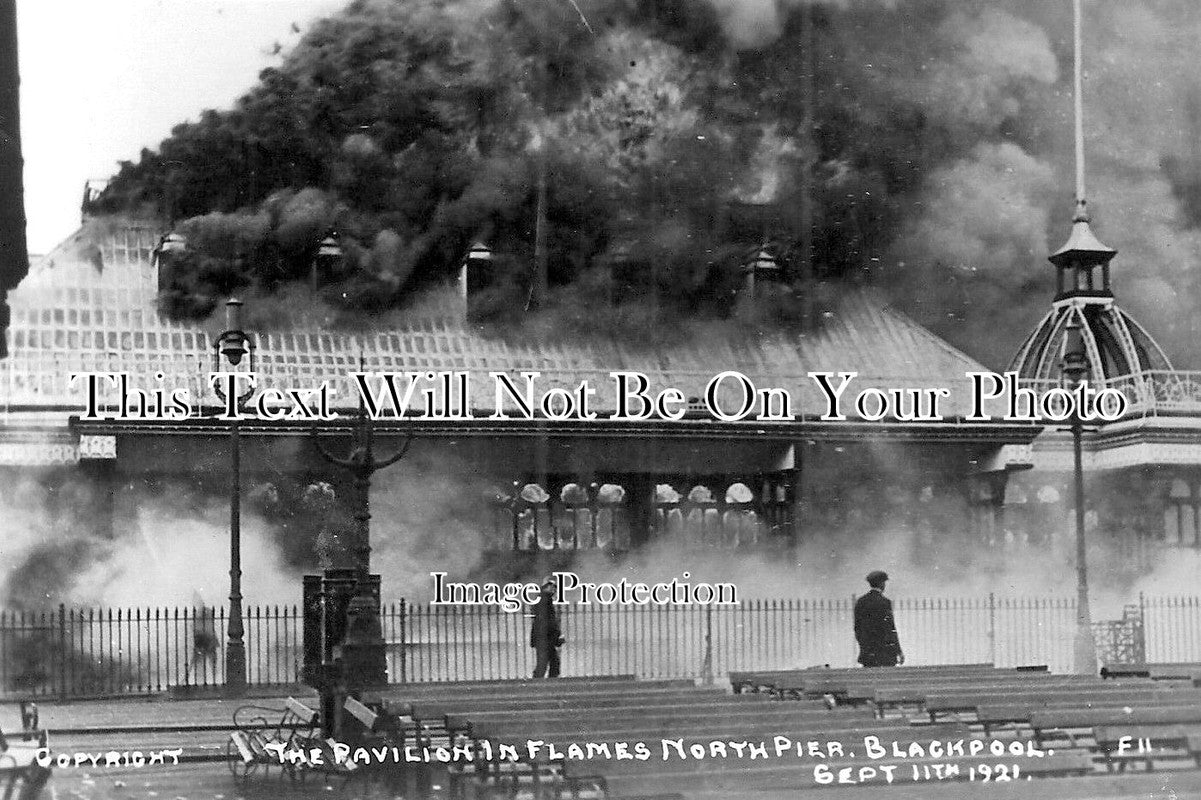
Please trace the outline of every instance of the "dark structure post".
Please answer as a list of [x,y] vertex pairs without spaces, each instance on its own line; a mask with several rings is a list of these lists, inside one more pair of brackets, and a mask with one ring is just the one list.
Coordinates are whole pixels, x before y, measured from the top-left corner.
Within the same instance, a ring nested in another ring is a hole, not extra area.
[[[240,511],[241,497],[241,451],[239,422],[235,415],[230,421],[230,579],[229,614],[225,663],[225,686],[230,695],[238,695],[245,692],[247,682],[241,583]],[[246,374],[253,373],[253,343],[249,336],[241,330],[241,301],[231,298],[227,303],[227,330],[218,335],[214,348],[214,372],[224,372],[238,367],[246,357]],[[252,388],[230,397],[219,380],[214,382],[214,389],[223,402],[240,409],[253,392]],[[235,385],[231,390],[238,391]]]
[[29,271],[23,196],[23,160],[20,132],[19,97],[16,0],[0,0],[0,359],[7,356],[6,333],[9,322],[7,292],[16,287]]
[[[1074,661],[1075,671],[1080,674],[1095,674],[1097,670],[1095,641],[1092,627],[1087,570],[1085,531],[1085,496],[1082,457],[1082,439],[1083,429],[1080,409],[1075,410],[1071,425],[1074,463],[1075,513],[1077,592],[1076,629],[1074,641]],[[1064,380],[1074,387],[1084,382],[1088,374],[1087,359],[1080,324],[1074,321],[1067,328],[1063,366]]]
[[328,463],[348,471],[352,477],[350,502],[354,518],[355,592],[347,607],[345,635],[340,647],[343,673],[348,690],[387,684],[386,649],[379,615],[378,596],[374,590],[370,573],[370,482],[374,473],[399,461],[407,454],[413,438],[411,429],[401,449],[386,459],[377,459],[375,455],[373,425],[361,402],[348,456],[341,458],[333,455],[320,444],[316,427],[312,429],[314,446]]

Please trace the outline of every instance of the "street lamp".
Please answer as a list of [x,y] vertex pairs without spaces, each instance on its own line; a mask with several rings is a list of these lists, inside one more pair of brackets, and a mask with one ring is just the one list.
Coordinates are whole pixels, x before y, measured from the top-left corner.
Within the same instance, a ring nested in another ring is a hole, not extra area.
[[[1072,416],[1071,427],[1074,461],[1077,588],[1076,627],[1073,647],[1075,671],[1079,674],[1095,674],[1097,670],[1095,641],[1092,628],[1088,584],[1085,539],[1085,498],[1082,456],[1082,409],[1076,408]],[[1067,327],[1062,369],[1064,380],[1074,388],[1084,383],[1088,375],[1088,367],[1081,326],[1074,318]]]
[[352,547],[355,564],[355,583],[354,594],[347,607],[345,633],[340,647],[346,684],[352,689],[379,686],[387,682],[386,647],[379,615],[378,600],[372,584],[370,569],[370,482],[375,473],[400,461],[407,453],[413,441],[413,433],[410,427],[402,446],[393,454],[385,458],[376,457],[373,424],[360,401],[358,420],[352,432],[352,438],[347,457],[338,457],[321,445],[317,428],[311,430],[314,446],[325,461],[350,473],[350,504],[354,519]]
[[[230,486],[230,601],[225,662],[226,689],[232,694],[242,694],[245,690],[247,682],[241,585],[240,509],[241,499],[241,463],[239,421],[235,416],[230,422],[231,481]],[[226,329],[214,341],[213,372],[235,372],[245,359],[244,373],[254,373],[254,342],[241,328],[242,301],[232,298],[226,302]],[[240,409],[253,392],[251,387],[232,398],[233,404]],[[214,382],[214,391],[224,404],[230,400],[220,380]],[[236,391],[236,385],[231,384],[232,391]]]

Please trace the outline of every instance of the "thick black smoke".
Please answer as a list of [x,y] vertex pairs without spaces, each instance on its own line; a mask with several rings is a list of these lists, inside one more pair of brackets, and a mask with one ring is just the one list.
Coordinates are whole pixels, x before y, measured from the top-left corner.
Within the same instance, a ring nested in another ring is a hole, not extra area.
[[[594,333],[606,327],[667,336],[673,321],[730,317],[744,259],[767,238],[785,259],[791,283],[767,317],[790,320],[800,294],[823,297],[850,283],[876,282],[920,321],[992,365],[1003,365],[1050,301],[1053,274],[1044,257],[1066,239],[1072,198],[1070,3],[1039,0],[538,0],[359,0],[316,26],[230,110],[209,112],[120,170],[96,210],[143,210],[174,220],[193,247],[163,305],[177,316],[203,316],[228,290],[250,288],[267,296],[292,283],[315,283],[325,301],[345,318],[402,306],[423,286],[448,279],[472,240],[485,239],[500,255],[478,309],[484,316]],[[1113,273],[1120,300],[1146,318],[1178,363],[1192,359],[1191,313],[1200,297],[1196,225],[1201,222],[1201,118],[1198,80],[1178,68],[1201,33],[1201,11],[1189,0],[1099,0],[1086,6],[1089,195],[1098,234],[1121,252]],[[317,242],[333,228],[341,235],[345,259],[313,271]],[[537,270],[545,263],[549,293],[541,298]]]

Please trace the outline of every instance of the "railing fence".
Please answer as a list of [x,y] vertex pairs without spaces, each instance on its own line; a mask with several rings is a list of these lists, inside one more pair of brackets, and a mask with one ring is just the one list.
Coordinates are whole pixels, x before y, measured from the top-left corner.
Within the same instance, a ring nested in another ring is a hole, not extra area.
[[[852,635],[853,597],[823,600],[749,600],[737,606],[561,606],[560,619],[567,642],[562,649],[564,674],[632,674],[648,678],[677,677],[720,680],[731,670],[853,665],[857,654]],[[58,609],[0,612],[0,691],[10,694],[74,696],[155,693],[178,687],[223,685],[227,614],[224,608]],[[1053,672],[1070,671],[1075,620],[1075,598],[985,597],[894,600],[897,625],[910,664],[993,662],[1000,666],[1047,664]],[[438,606],[400,602],[381,608],[391,680],[410,682],[526,677],[533,671],[534,653],[528,645],[529,618],[493,607]],[[303,618],[300,606],[249,607],[244,616],[248,682],[255,685],[297,683],[303,657]],[[1201,661],[1201,596],[1141,597],[1138,608],[1140,648],[1148,662]]]

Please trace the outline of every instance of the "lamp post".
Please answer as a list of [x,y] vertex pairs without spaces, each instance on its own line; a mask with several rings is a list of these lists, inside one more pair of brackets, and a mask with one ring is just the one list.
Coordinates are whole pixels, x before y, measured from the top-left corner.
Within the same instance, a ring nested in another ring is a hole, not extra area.
[[[1077,408],[1073,414],[1070,430],[1073,438],[1077,590],[1076,627],[1073,650],[1075,671],[1079,674],[1095,674],[1097,670],[1095,641],[1091,622],[1085,540],[1085,498],[1082,456],[1082,432],[1081,409]],[[1062,369],[1064,380],[1074,388],[1087,381],[1088,367],[1081,327],[1079,321],[1073,320],[1067,327]]]
[[[241,585],[241,545],[240,538],[241,471],[240,432],[239,422],[235,414],[230,421],[230,462],[231,468],[230,491],[230,600],[225,663],[225,685],[229,694],[240,694],[245,691],[247,679]],[[226,303],[227,329],[218,336],[214,344],[213,369],[215,373],[236,371],[245,359],[244,373],[251,374],[254,370],[254,345],[252,340],[241,328],[241,301],[231,298]],[[215,393],[228,406],[240,408],[254,391],[250,387],[243,393],[229,397],[220,379],[213,383]],[[237,392],[236,384],[230,382],[231,391]]]
[[379,615],[378,602],[372,587],[370,569],[370,482],[374,473],[400,461],[407,453],[414,437],[410,429],[400,449],[387,458],[377,458],[375,454],[373,425],[361,401],[358,420],[352,433],[352,440],[347,457],[338,457],[321,445],[316,426],[311,430],[314,446],[325,461],[350,473],[352,494],[350,502],[353,511],[354,523],[352,547],[355,559],[355,592],[347,608],[345,634],[340,646],[347,687],[354,689],[384,685],[387,681],[385,644]]

